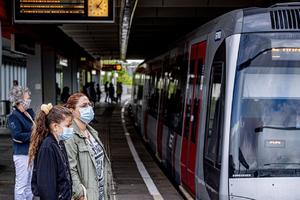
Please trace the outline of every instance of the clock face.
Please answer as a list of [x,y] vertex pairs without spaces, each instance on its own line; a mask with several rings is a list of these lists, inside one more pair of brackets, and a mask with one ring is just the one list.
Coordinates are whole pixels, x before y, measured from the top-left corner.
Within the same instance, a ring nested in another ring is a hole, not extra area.
[[108,0],[88,0],[88,16],[91,17],[108,17]]

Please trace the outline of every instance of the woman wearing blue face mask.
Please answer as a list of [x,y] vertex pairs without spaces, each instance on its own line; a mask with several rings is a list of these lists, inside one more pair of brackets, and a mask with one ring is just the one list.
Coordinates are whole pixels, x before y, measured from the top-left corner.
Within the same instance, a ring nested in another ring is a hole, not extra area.
[[73,135],[73,128],[71,128],[72,120],[72,114],[70,110],[61,106],[53,106],[50,104],[47,105],[43,104],[40,112],[36,119],[31,139],[29,151],[29,165],[33,165],[32,186],[33,199],[48,200],[71,200],[72,194],[72,182],[67,154],[63,141],[70,139]]
[[88,98],[83,93],[76,93],[69,97],[66,106],[68,108],[72,111],[74,119],[72,126],[74,129],[74,136],[69,140],[65,141],[66,148],[68,155],[73,184],[73,198],[81,200],[87,199],[90,200],[106,200],[110,199],[111,189],[111,183],[112,179],[110,161],[107,155],[104,147],[98,136],[98,132],[88,124],[94,119],[94,111]]
[[13,144],[13,159],[15,166],[15,170],[16,174],[15,179],[15,191],[14,195],[16,200],[32,200],[31,183],[30,185],[32,169],[28,167],[28,152],[31,134],[32,127],[34,123],[33,119],[34,117],[34,113],[30,106],[30,92],[28,88],[24,88],[19,86],[14,86],[11,90],[9,94],[9,98],[13,106],[13,110],[8,119],[8,126],[11,131],[12,140]]

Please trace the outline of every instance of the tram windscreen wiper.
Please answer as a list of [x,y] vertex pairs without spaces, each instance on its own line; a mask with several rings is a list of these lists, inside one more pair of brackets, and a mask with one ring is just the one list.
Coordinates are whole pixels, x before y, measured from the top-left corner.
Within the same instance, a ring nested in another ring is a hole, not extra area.
[[239,149],[239,155],[238,159],[239,157],[239,162],[248,170],[249,169],[249,165],[246,160],[240,148]]
[[259,126],[261,127],[257,127],[253,130],[257,133],[258,132],[263,132],[263,129],[266,128],[271,129],[286,130],[300,130],[300,127],[289,127],[273,126]]

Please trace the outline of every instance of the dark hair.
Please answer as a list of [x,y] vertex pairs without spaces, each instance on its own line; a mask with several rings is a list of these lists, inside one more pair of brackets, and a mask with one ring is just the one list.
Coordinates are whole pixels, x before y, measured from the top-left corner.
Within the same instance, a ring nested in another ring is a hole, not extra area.
[[66,104],[65,103],[65,107],[69,108],[70,109],[75,109],[77,104],[78,103],[80,98],[85,96],[86,98],[86,95],[82,93],[75,93],[69,97]]
[[61,93],[69,93],[70,89],[68,86],[66,86],[63,88],[63,92]]
[[69,109],[59,105],[56,105],[50,110],[48,114],[41,110],[35,119],[35,124],[33,127],[29,150],[29,164],[31,165],[34,158],[35,157],[42,142],[48,135],[50,131],[50,125],[53,123],[61,123],[67,117],[72,117],[72,113]]

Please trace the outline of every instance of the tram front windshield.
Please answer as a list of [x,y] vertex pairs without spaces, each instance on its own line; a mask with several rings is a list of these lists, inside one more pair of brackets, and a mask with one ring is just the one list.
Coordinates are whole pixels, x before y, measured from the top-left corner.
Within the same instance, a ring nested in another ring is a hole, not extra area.
[[241,36],[234,90],[232,109],[231,126],[229,163],[230,177],[234,178],[243,177],[285,177],[300,176],[300,34],[277,33],[275,34],[245,34]]

